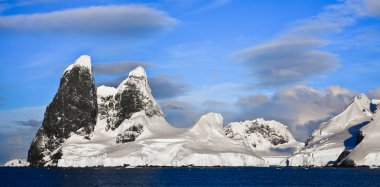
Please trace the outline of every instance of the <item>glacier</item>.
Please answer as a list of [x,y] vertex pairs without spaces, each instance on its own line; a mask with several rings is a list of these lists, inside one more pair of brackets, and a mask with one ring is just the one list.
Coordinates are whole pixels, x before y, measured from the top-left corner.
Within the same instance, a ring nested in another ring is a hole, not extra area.
[[[62,149],[63,154],[61,159],[58,162],[58,166],[61,167],[116,166],[266,166],[265,161],[260,157],[241,144],[229,138],[224,134],[223,125],[223,119],[220,114],[210,113],[203,115],[190,129],[175,128],[170,125],[163,117],[157,116],[149,118],[143,111],[132,114],[131,118],[124,121],[118,128],[111,132],[104,132],[104,128],[96,128],[92,139],[85,141],[79,136],[73,136],[67,140]],[[135,124],[141,124],[143,127],[142,133],[133,141],[126,143],[118,143],[114,140],[116,136]],[[104,122],[100,120],[97,126],[101,127]]]

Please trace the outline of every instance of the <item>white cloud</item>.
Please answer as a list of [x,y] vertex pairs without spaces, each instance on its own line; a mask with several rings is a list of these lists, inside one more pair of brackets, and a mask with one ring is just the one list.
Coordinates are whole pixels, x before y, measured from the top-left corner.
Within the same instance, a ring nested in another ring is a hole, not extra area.
[[216,107],[214,106],[219,107],[225,107],[227,104],[225,102],[217,100],[214,100],[210,99],[212,100],[207,100],[202,103],[203,106],[208,107]]
[[22,128],[25,126],[16,123],[16,124],[13,122],[18,121],[27,121],[31,119],[38,120],[42,120],[46,107],[47,106],[38,106],[34,107],[25,107],[7,110],[1,110],[0,113],[0,132],[5,132],[9,130],[20,129],[18,128]]
[[36,107],[26,107],[7,110],[1,110],[0,113],[0,163],[6,161],[10,159],[19,158],[26,158],[28,149],[32,140],[37,132],[37,129],[41,126],[44,113],[46,106],[38,106]]
[[330,43],[326,38],[341,31],[345,28],[354,24],[361,15],[360,13],[363,9],[363,5],[362,1],[354,0],[347,0],[333,5],[327,6],[321,13],[316,16],[303,20],[297,22],[292,25],[292,29],[288,30],[271,40],[262,44],[241,50],[237,54],[238,59],[244,64],[251,73],[257,84],[261,86],[273,87],[286,85],[290,85],[304,82],[315,76],[323,75],[338,65],[339,60],[337,55],[322,49]]
[[167,120],[173,125],[179,127],[190,127],[194,122],[201,114],[198,108],[191,104],[186,102],[174,99],[170,99],[166,100],[158,101],[161,107],[165,114]]
[[374,99],[380,99],[380,87],[378,87],[369,91],[368,92],[369,96]]
[[210,2],[203,6],[195,10],[193,13],[198,13],[214,9],[220,7],[221,7],[231,2],[231,0],[211,0]]
[[190,86],[186,84],[178,81],[178,77],[167,75],[160,75],[150,78],[149,79],[149,83],[152,90],[152,93],[155,98],[160,99],[167,99],[172,98],[183,95],[188,91],[189,87]]
[[[239,116],[240,120],[245,119],[253,119],[259,117],[263,117],[267,119],[272,119],[280,121],[289,126],[290,130],[295,134],[295,136],[304,140],[315,127],[328,118],[342,111],[356,93],[344,88],[337,86],[333,86],[327,87],[323,90],[318,90],[311,87],[301,85],[281,90],[270,96],[265,97],[261,95],[250,95],[239,98],[237,104],[241,110]],[[257,98],[263,98],[261,99],[255,99]]]
[[115,75],[124,74],[128,73],[134,69],[139,66],[141,66],[145,68],[153,66],[151,65],[153,64],[142,62],[136,62],[128,61],[124,62],[107,63],[99,64],[93,64],[93,69],[96,75]]
[[[155,76],[148,78],[148,81],[154,97],[159,100],[164,99],[169,99],[186,95],[186,94],[189,90],[190,86],[186,83],[182,82],[178,76],[167,75],[161,74],[162,75]],[[109,81],[99,82],[98,85],[103,85],[115,87],[115,88],[118,87],[121,82],[125,79],[126,79],[126,76],[121,76],[117,78]],[[127,71],[123,73],[127,73],[130,71]]]
[[124,5],[122,6],[98,6],[63,10],[47,13],[25,14],[6,16],[0,16],[0,29],[5,30],[19,31],[36,32],[46,32],[57,33],[61,32],[74,33],[97,34],[115,35],[132,36],[153,33],[169,27],[177,23],[175,19],[170,17],[164,12],[142,5]]
[[365,15],[372,16],[380,16],[380,1],[378,0],[364,0],[365,4]]
[[259,85],[271,87],[272,86],[285,85],[300,82],[306,78],[324,73],[337,65],[337,58],[334,54],[324,51],[318,50],[324,43],[320,40],[315,38],[305,37],[304,38],[300,37],[292,36],[292,38],[289,37],[272,41],[240,52],[239,57],[242,60],[259,82]]

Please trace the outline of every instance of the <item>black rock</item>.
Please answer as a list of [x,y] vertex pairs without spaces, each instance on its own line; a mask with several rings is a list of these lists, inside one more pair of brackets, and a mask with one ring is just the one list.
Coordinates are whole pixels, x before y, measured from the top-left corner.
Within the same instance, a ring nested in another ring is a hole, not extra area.
[[347,163],[349,162],[345,161],[346,160],[348,155],[349,155],[351,151],[347,150],[344,150],[340,155],[336,161],[335,160],[334,166],[338,166],[342,164],[344,160],[346,165]]
[[28,162],[30,162],[31,166],[43,166],[50,161],[55,162],[61,157],[62,153],[60,147],[71,134],[75,133],[84,137],[84,139],[89,139],[91,132],[93,132],[96,121],[98,109],[97,110],[96,90],[92,73],[91,72],[91,67],[82,65],[80,61],[89,61],[86,63],[90,64],[90,57],[86,56],[82,56],[72,65],[65,71],[61,79],[59,88],[53,100],[46,109],[42,126],[38,131],[32,143],[28,152]]
[[135,140],[144,130],[143,124],[137,123],[131,126],[123,131],[122,133],[118,134],[116,139],[116,143],[125,143],[135,141]]

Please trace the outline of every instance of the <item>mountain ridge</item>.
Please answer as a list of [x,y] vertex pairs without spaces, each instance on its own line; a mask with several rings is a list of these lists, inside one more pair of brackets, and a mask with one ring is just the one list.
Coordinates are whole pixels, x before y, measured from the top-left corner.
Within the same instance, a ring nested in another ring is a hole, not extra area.
[[363,94],[356,96],[343,112],[323,123],[314,131],[304,145],[300,142],[296,141],[286,125],[276,121],[268,121],[261,118],[231,123],[223,127],[223,118],[221,114],[211,112],[203,115],[189,128],[176,128],[168,123],[163,112],[153,96],[148,81],[147,75],[143,67],[139,66],[132,70],[117,88],[104,86],[95,87],[95,81],[92,74],[91,57],[84,54],[72,64],[66,68],[61,78],[60,86],[52,102],[46,109],[44,121],[32,143],[28,152],[28,163],[15,160],[7,165],[29,165],[35,167],[49,166],[68,167],[91,167],[100,166],[104,167],[121,166],[267,166],[271,165],[282,166],[343,166],[380,165],[380,148],[372,142],[380,136],[378,125],[380,118],[375,106],[380,102],[370,100],[367,96]]

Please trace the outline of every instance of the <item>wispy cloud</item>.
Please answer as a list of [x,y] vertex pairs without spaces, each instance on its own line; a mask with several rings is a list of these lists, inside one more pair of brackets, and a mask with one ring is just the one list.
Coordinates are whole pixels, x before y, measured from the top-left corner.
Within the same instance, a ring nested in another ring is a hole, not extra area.
[[27,127],[22,124],[16,122],[23,121],[28,121],[31,119],[42,120],[46,106],[38,106],[36,107],[26,107],[18,108],[7,110],[0,110],[0,132],[4,132],[11,131],[19,129],[24,129]]
[[[184,95],[189,89],[189,85],[182,82],[178,81],[178,77],[167,75],[158,75],[160,76],[150,77],[148,78],[149,84],[151,88],[153,96],[157,99],[159,100],[164,99],[175,98],[175,97]],[[123,76],[112,80],[110,81],[101,82],[97,85],[104,85],[109,86],[116,87],[127,77]]]
[[7,110],[1,110],[0,113],[0,163],[5,162],[11,159],[18,158],[27,158],[27,152],[31,142],[35,135],[39,127],[41,126],[44,113],[46,106],[38,106],[36,107],[26,107]]
[[369,16],[380,16],[380,1],[378,0],[364,0],[366,10],[365,8],[365,10],[363,14]]
[[0,145],[3,149],[0,149],[0,163],[5,162],[11,159],[19,158],[24,159],[27,157],[27,152],[30,145],[38,129],[42,125],[42,121],[31,119],[26,121],[17,121],[8,125],[13,125],[27,127],[25,128],[17,128],[12,130],[4,131],[0,131]]
[[0,29],[3,30],[19,31],[34,32],[67,33],[100,34],[113,35],[134,36],[138,35],[151,34],[169,27],[177,23],[177,20],[169,16],[165,12],[141,5],[124,5],[120,6],[98,6],[83,8],[77,8],[45,13],[25,14],[6,16],[0,16]]
[[198,13],[203,12],[217,8],[226,5],[232,1],[230,0],[211,0],[211,1],[199,8],[194,11],[193,13]]
[[326,7],[323,12],[318,15],[305,20],[299,21],[294,24],[292,28],[286,31],[268,42],[242,50],[237,53],[238,58],[247,68],[252,74],[258,85],[263,86],[272,87],[295,84],[305,81],[312,77],[322,75],[331,70],[338,65],[338,56],[324,49],[329,42],[326,38],[331,35],[341,31],[348,26],[353,25],[360,16],[364,9],[362,1],[352,0],[348,0],[337,4]]
[[17,125],[18,125],[26,127],[40,127],[42,123],[42,122],[37,120],[31,119],[30,120],[24,121],[12,121]]
[[172,98],[183,95],[184,94],[188,91],[189,87],[187,84],[180,82],[177,81],[178,78],[174,76],[162,75],[154,77],[153,77],[149,79],[149,83],[152,90],[153,95],[158,99],[165,99]]
[[5,98],[4,97],[0,97],[0,106],[4,104],[5,100]]
[[203,102],[202,105],[206,107],[211,107],[209,106],[216,107],[224,107],[228,104],[222,101],[216,100],[207,100]]
[[136,68],[136,67],[141,66],[145,68],[153,66],[149,63],[139,62],[132,62],[128,61],[126,62],[121,62],[102,64],[94,64],[93,66],[93,70],[95,74],[100,75],[114,75],[125,74],[131,71]]
[[260,86],[265,86],[270,87],[300,82],[309,77],[322,74],[335,67],[338,60],[334,54],[324,51],[318,50],[317,48],[322,46],[324,42],[318,39],[305,37],[303,38],[294,36],[294,38],[287,37],[283,39],[271,41],[271,42],[242,51],[239,55],[239,58],[241,58],[258,81]]
[[380,87],[378,87],[373,89],[369,91],[368,92],[369,96],[373,98],[374,99],[380,99]]
[[167,100],[163,100],[159,102],[163,111],[164,111],[166,118],[169,122],[175,126],[180,127],[190,127],[193,123],[201,114],[201,113],[197,107],[187,102],[182,101],[174,99],[169,99]]

